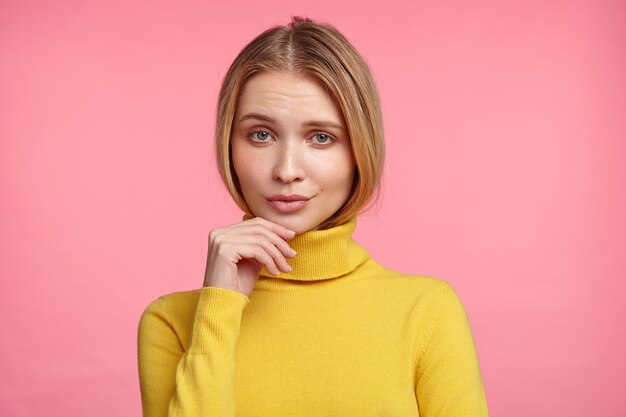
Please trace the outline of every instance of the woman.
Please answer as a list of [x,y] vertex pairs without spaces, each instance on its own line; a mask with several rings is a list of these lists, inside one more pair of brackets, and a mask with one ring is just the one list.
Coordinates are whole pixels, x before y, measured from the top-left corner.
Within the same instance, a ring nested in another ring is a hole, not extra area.
[[139,368],[144,416],[473,416],[487,416],[487,408],[473,340],[463,307],[448,283],[431,278],[403,275],[378,265],[351,236],[356,224],[355,217],[376,192],[383,164],[383,138],[381,114],[376,89],[366,64],[344,37],[331,27],[295,17],[289,26],[270,29],[248,44],[234,61],[223,82],[218,105],[216,136],[219,171],[234,199],[245,213],[243,222],[211,231],[204,285],[201,290],[167,295],[151,303],[142,317],[139,330]]

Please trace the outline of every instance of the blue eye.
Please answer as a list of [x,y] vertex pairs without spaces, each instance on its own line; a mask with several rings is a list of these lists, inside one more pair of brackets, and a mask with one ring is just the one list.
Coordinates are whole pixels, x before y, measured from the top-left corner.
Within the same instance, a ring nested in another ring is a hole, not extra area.
[[267,141],[270,137],[270,133],[266,131],[260,130],[258,131],[256,131],[251,134],[252,138],[259,141]]
[[329,135],[325,133],[318,133],[313,136],[318,144],[327,144],[333,141],[333,138]]

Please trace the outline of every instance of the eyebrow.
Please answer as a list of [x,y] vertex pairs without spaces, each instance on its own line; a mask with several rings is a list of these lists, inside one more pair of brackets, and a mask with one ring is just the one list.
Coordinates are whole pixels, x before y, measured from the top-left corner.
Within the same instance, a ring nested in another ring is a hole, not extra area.
[[[305,126],[316,127],[326,127],[333,128],[344,131],[347,129],[343,125],[332,121],[322,120],[312,120],[304,123]],[[275,122],[274,119],[266,115],[259,113],[249,113],[239,118],[238,123],[240,123],[246,120],[257,120],[269,122]]]
[[248,113],[240,118],[237,122],[240,122],[251,119],[265,121],[269,122],[273,122],[275,120],[270,117],[259,113]]

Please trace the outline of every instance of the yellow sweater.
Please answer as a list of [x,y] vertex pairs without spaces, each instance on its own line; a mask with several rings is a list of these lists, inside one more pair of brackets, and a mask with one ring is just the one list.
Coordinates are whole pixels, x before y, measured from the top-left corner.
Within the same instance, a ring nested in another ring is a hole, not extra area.
[[297,257],[288,260],[294,270],[273,278],[264,268],[249,298],[235,291],[211,287],[163,296],[148,306],[140,320],[138,344],[140,381],[144,417],[183,416],[257,417],[304,416],[473,417],[487,416],[488,412],[475,348],[465,312],[453,289],[445,282],[431,278],[405,275],[383,268],[351,237],[357,222],[354,218],[348,223],[328,230],[312,231],[297,236],[289,243],[297,252]]

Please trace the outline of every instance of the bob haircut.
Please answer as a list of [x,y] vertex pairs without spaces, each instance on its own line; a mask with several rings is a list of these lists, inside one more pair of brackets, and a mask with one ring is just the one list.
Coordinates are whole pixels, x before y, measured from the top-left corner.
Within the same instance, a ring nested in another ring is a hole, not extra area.
[[368,203],[374,194],[373,202],[377,201],[380,193],[379,185],[384,163],[384,137],[382,117],[378,95],[370,70],[362,57],[343,35],[330,25],[314,22],[309,19],[293,17],[289,25],[270,28],[251,41],[236,57],[223,80],[218,101],[215,137],[218,170],[227,188],[237,205],[249,216],[254,216],[244,198],[232,161],[230,142],[236,109],[241,91],[250,78],[263,72],[290,72],[312,77],[320,82],[339,105],[346,124],[356,167],[352,189],[349,197],[341,208],[316,228],[320,230],[340,225],[357,215],[362,209],[371,207]]

